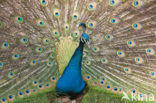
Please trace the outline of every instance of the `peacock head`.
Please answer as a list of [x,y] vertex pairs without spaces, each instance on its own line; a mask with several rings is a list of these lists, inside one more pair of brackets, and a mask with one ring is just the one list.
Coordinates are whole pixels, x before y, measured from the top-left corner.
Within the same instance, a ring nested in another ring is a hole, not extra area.
[[89,44],[89,39],[90,41],[89,35],[86,33],[82,33],[81,38],[82,39],[80,39],[82,43]]

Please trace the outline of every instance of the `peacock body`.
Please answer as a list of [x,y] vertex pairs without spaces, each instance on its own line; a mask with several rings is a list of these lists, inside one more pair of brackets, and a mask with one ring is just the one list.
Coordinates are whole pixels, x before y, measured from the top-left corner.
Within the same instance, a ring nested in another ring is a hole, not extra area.
[[[93,89],[94,93],[92,94],[85,93],[81,103],[107,103],[105,96],[111,93],[118,96],[124,93],[135,96],[141,100],[145,101],[147,96],[152,93],[152,101],[155,101],[156,95],[156,56],[155,52],[156,38],[156,0],[0,0],[0,102],[3,103],[13,102],[22,103],[28,102],[33,103],[45,103],[54,102],[53,99],[48,93],[57,94],[57,92],[70,93],[68,92],[77,93],[84,91],[86,86],[91,90]],[[37,98],[35,101],[28,101],[32,97]],[[95,101],[91,99],[95,97],[93,94],[98,96]],[[90,101],[85,99],[89,95],[90,97]],[[45,100],[48,94],[48,101]],[[104,91],[102,94],[98,91]],[[90,40],[90,44],[86,42]],[[41,95],[41,98],[36,96]],[[103,95],[102,98],[98,95]],[[24,100],[25,97],[27,101]]]

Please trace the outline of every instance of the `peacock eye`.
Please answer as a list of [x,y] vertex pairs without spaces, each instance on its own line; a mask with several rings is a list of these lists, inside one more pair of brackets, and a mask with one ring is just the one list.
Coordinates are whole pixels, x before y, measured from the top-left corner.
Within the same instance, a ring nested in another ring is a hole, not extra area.
[[138,0],[133,0],[132,5],[135,7],[139,7],[140,6],[140,2],[142,1]]
[[9,43],[5,42],[2,44],[2,49],[6,49],[9,48]]
[[6,102],[6,99],[4,98],[1,99],[3,100],[1,101]]
[[34,81],[34,84],[37,84],[37,81]]
[[90,2],[92,3],[89,3],[87,8],[88,8],[89,11],[95,10],[96,6],[96,3],[94,2]]
[[9,99],[12,99],[14,97],[11,95],[10,94]]
[[44,24],[44,22],[42,20],[40,23],[40,26],[43,26]]
[[18,55],[20,54],[14,53],[12,57],[13,60],[18,60],[20,56]]
[[59,18],[60,16],[60,10],[56,8],[54,8],[53,13],[54,17]]
[[119,89],[115,87],[114,90],[115,91],[117,91]]
[[138,1],[134,1],[134,5],[138,6],[137,5],[139,4]]
[[31,91],[27,89],[25,92],[27,94],[31,93],[29,92]]
[[0,68],[4,67],[3,66],[3,62],[0,61]]
[[50,43],[50,39],[48,38],[43,38],[43,43],[46,45]]
[[37,89],[33,89],[34,94],[36,91],[37,93]]
[[48,64],[46,65],[51,67],[52,66],[52,62],[50,61],[49,61],[46,63]]
[[151,77],[154,78],[156,77],[156,75],[154,71],[151,71],[150,74]]
[[65,24],[64,26],[65,30],[69,30],[69,24]]
[[135,61],[137,64],[142,64],[143,62],[143,58],[139,57],[137,57],[136,56]]
[[113,36],[109,34],[105,35],[106,40],[112,40]]
[[19,92],[19,95],[23,95],[23,92]]
[[16,16],[15,18],[16,22],[22,24],[23,22],[23,18],[20,16]]
[[36,60],[32,60],[30,63],[31,66],[35,66],[37,63],[37,61]]
[[155,53],[154,49],[152,48],[148,48],[145,50],[147,55],[154,55]]
[[40,0],[41,7],[42,6],[44,7],[48,5],[48,0]]
[[119,50],[118,52],[117,50],[117,55],[120,57],[125,57],[125,53],[123,51]]
[[72,17],[74,21],[78,20],[79,14],[80,13],[76,12],[74,13],[73,13]]
[[46,83],[47,88],[49,86],[51,85],[48,83]]
[[110,88],[110,86],[107,86],[107,88]]
[[125,73],[131,74],[129,73],[131,73],[131,69],[128,67],[124,67],[124,69]]
[[45,22],[43,20],[39,19],[37,21],[37,25],[40,27],[44,27],[45,26]]
[[55,82],[56,81],[56,77],[54,76],[53,76],[50,78],[52,79],[50,80]]
[[137,23],[133,23],[135,24],[132,24],[132,27],[136,30],[142,29],[141,28],[141,24]]
[[115,23],[116,21],[113,17],[111,20],[111,23]]
[[43,88],[43,85],[41,84],[40,83],[38,87],[40,88]]
[[88,23],[88,28],[95,28],[96,24],[96,22],[95,21],[91,21],[89,22]]
[[50,53],[49,57],[53,59],[55,57],[54,53]]
[[13,78],[15,76],[14,72],[10,72],[8,75],[9,78]]
[[91,65],[91,62],[88,60],[87,60],[84,62],[88,65]]
[[114,0],[110,0],[110,5],[114,5],[115,3],[115,1]]
[[39,47],[38,47],[35,49],[36,53],[42,53],[43,52],[43,48]]

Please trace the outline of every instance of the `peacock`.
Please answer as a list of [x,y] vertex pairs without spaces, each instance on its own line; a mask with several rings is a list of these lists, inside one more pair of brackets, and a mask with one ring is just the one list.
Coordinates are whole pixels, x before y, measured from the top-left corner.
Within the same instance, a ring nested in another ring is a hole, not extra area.
[[0,103],[130,103],[142,101],[146,103],[151,101],[156,102],[156,45],[156,0],[0,0]]

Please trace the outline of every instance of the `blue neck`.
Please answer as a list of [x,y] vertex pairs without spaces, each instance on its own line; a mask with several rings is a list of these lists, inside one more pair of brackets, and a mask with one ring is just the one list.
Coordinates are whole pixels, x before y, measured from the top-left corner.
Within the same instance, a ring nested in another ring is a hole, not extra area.
[[[81,65],[83,55],[83,51],[84,43],[83,43],[80,41],[79,45],[75,51],[70,61],[68,66],[75,66],[79,67],[80,70],[81,68],[80,69]],[[67,67],[66,69],[68,69]]]
[[81,72],[81,64],[82,60],[83,52],[84,43],[83,43],[80,41],[79,45],[75,51],[68,65],[65,69],[62,75],[58,81],[57,84],[57,90],[60,92],[68,93],[70,92],[74,93],[78,93],[82,91],[85,87],[85,83],[82,77]]

